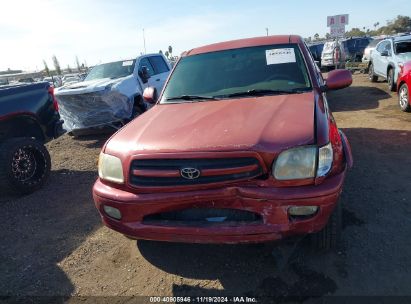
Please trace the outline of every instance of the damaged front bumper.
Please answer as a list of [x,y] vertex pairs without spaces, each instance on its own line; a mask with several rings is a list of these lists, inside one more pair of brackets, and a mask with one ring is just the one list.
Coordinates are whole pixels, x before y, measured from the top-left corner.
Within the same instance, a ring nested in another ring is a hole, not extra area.
[[[320,231],[326,224],[337,203],[342,187],[346,171],[340,174],[326,179],[322,184],[315,186],[292,187],[284,188],[264,188],[252,186],[228,186],[223,188],[172,193],[136,194],[110,187],[99,180],[94,184],[93,193],[94,201],[105,225],[132,238],[163,241],[195,243],[256,243],[277,240],[294,235],[302,235]],[[289,208],[294,206],[318,206],[318,210],[313,216],[302,218],[291,217],[288,212]],[[104,210],[104,206],[116,208],[121,212],[121,219],[117,220],[109,216]],[[217,216],[208,217],[207,212],[214,209],[218,210],[233,211]],[[197,220],[201,210],[205,210],[204,215],[205,220]],[[190,220],[181,220],[181,216],[191,216]],[[232,220],[223,220],[233,214]]]
[[128,97],[115,90],[107,89],[106,90],[88,93],[74,93],[72,94],[65,92],[55,94],[59,104],[60,114],[64,122],[64,128],[69,131],[88,129],[112,124],[130,118],[132,114],[132,103]]

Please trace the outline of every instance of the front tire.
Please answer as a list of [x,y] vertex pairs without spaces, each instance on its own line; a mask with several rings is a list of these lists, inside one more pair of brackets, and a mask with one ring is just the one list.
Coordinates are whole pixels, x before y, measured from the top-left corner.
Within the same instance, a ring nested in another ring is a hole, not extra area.
[[388,87],[390,91],[395,91],[396,89],[396,85],[394,81],[394,69],[392,68],[391,67],[388,71],[387,75],[387,79]]
[[328,251],[337,250],[339,247],[341,239],[342,221],[342,208],[340,203],[337,203],[336,207],[331,215],[327,224],[322,230],[316,233],[311,235],[311,242],[314,249],[318,251]]
[[368,69],[368,73],[369,79],[371,82],[377,82],[378,80],[378,76],[375,75],[373,65],[371,62]]
[[405,83],[400,86],[398,97],[400,109],[405,112],[411,112],[411,108],[409,96],[409,89],[406,83]]
[[51,168],[51,163],[50,156],[44,145],[35,139],[27,138],[14,138],[5,141],[0,146],[0,192],[13,192],[21,194],[29,194],[41,188],[47,180],[49,176]]

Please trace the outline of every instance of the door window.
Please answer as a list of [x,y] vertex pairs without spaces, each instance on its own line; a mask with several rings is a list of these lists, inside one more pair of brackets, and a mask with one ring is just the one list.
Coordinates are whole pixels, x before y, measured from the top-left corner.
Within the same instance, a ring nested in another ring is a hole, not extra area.
[[144,65],[147,69],[149,76],[151,77],[156,74],[155,73],[154,69],[152,65],[148,59],[147,57],[140,59],[139,68],[139,72]]
[[377,50],[379,53],[384,52],[382,51],[386,50],[387,44],[389,44],[389,41],[384,41],[382,42],[378,45]]
[[164,73],[169,71],[169,69],[163,58],[164,57],[158,56],[151,56],[153,57],[149,57],[149,59],[154,69],[155,74],[159,74]]

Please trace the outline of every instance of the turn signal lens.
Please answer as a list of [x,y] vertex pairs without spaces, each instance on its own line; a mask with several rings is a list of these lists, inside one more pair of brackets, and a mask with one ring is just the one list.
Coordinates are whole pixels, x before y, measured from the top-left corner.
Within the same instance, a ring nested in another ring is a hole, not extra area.
[[325,176],[330,170],[332,166],[333,158],[333,151],[331,143],[328,143],[328,144],[320,148],[319,149],[318,167],[317,172],[317,176],[320,177]]

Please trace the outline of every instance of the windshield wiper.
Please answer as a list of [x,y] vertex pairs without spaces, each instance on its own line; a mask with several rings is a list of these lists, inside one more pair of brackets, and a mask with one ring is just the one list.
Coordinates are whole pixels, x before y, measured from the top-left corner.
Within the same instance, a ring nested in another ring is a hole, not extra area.
[[251,96],[258,96],[274,94],[291,94],[302,93],[306,92],[306,91],[302,89],[282,90],[259,89],[249,89],[251,90],[240,92],[234,93],[226,95],[223,96],[226,97],[232,97]]
[[167,101],[172,100],[216,100],[216,98],[209,96],[190,95],[189,95],[183,95],[179,96],[166,98]]

